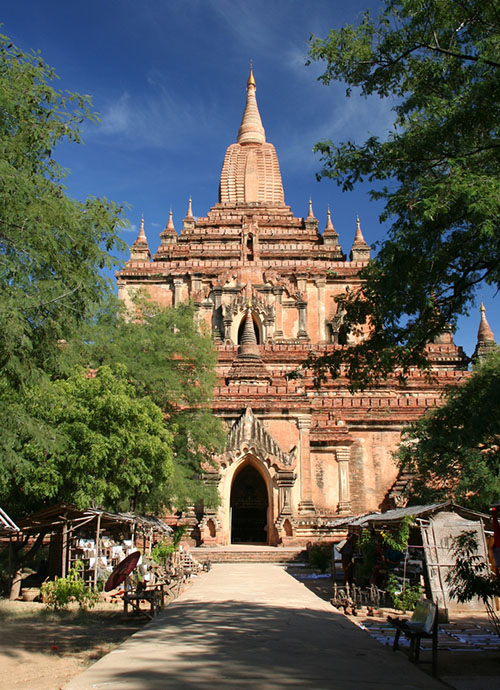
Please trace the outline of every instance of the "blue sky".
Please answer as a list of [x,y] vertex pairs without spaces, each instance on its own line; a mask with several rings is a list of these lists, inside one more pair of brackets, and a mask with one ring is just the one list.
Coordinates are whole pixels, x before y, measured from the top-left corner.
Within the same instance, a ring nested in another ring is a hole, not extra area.
[[[320,65],[305,66],[309,34],[325,36],[329,28],[355,21],[368,6],[377,7],[377,1],[357,0],[345,3],[328,0],[88,0],[78,4],[67,0],[6,0],[0,16],[3,31],[23,50],[38,50],[60,77],[59,88],[91,95],[102,124],[84,126],[84,146],[62,145],[55,158],[72,172],[67,183],[70,195],[80,200],[92,194],[128,203],[130,227],[123,235],[129,245],[135,238],[142,213],[151,250],[156,250],[171,207],[176,229],[181,228],[191,194],[194,216],[204,216],[217,201],[219,177],[225,150],[236,138],[245,102],[249,60],[253,60],[259,106],[267,138],[277,149],[284,183],[285,199],[297,217],[306,215],[309,196],[321,228],[325,227],[328,204],[344,251],[348,253],[353,240],[357,213],[367,242],[372,243],[383,238],[386,229],[377,221],[381,208],[369,200],[367,185],[345,194],[330,180],[316,181],[315,172],[320,168],[319,157],[311,151],[315,142],[323,138],[364,140],[369,133],[385,136],[392,123],[390,102],[378,99],[346,98],[342,84],[325,87],[317,81]],[[455,340],[470,356],[475,346],[479,315],[478,309],[467,319],[461,319]],[[486,287],[482,292],[490,325],[500,340],[500,315],[494,291]]]

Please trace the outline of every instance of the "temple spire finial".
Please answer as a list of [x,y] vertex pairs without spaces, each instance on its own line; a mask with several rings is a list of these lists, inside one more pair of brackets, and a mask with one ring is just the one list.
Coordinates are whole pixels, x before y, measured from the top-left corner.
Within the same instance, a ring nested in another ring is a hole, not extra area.
[[359,216],[358,214],[356,217],[356,229],[354,241],[354,244],[366,244],[364,237],[362,233]]
[[261,119],[256,99],[256,84],[253,72],[252,63],[250,67],[250,72],[247,83],[247,100],[242,120],[238,134],[237,142],[241,144],[252,143],[259,143],[261,144],[266,142],[265,131]]
[[356,230],[354,239],[350,254],[350,261],[366,261],[370,259],[370,248],[366,242],[363,235],[361,228],[359,216],[358,214],[356,217]]
[[249,85],[254,85],[252,86],[256,87],[256,84],[255,79],[253,73],[253,62],[251,58],[250,61],[250,71],[249,76],[247,82],[247,89]]
[[481,298],[480,311],[480,322],[477,337],[477,341],[475,350],[472,356],[472,361],[475,363],[480,363],[485,360],[492,351],[498,351],[498,346],[494,339],[494,335],[486,317],[486,310],[482,299]]
[[175,230],[174,224],[173,221],[173,217],[172,208],[170,208],[168,222],[166,228],[170,230]]
[[334,230],[334,229],[331,218],[330,206],[328,206],[327,215],[327,221],[326,225],[325,230]]
[[148,261],[151,259],[151,255],[144,227],[144,214],[142,214],[139,232],[136,239],[130,248],[130,261]]
[[307,219],[314,219],[314,215],[312,205],[312,200],[310,196],[309,201],[308,210],[308,214]]
[[478,331],[477,338],[478,343],[481,342],[494,342],[494,335],[488,322],[486,316],[486,310],[482,299],[481,298],[480,311],[481,314],[480,319],[480,323]]
[[192,199],[190,195],[188,203],[188,209],[187,213],[186,218],[192,218],[194,217],[192,211]]
[[144,215],[142,212],[141,217],[140,229],[139,231],[138,238],[136,239],[146,240],[146,237],[144,227]]

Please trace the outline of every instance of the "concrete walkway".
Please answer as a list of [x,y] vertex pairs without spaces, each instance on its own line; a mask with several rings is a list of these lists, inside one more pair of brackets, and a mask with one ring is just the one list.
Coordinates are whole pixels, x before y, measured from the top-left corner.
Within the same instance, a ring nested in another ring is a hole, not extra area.
[[65,690],[186,690],[211,688],[272,690],[286,688],[317,690],[386,690],[391,688],[436,690],[445,686],[424,673],[401,653],[382,646],[278,566],[271,564],[215,564],[209,573],[200,575],[181,597],[141,630],[69,683]]

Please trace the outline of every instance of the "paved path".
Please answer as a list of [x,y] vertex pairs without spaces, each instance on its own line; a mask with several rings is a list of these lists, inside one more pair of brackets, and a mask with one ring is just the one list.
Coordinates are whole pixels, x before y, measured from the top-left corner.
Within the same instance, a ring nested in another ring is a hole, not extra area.
[[386,690],[391,688],[437,690],[446,687],[424,673],[401,653],[382,646],[278,566],[270,564],[239,563],[235,564],[216,564],[209,573],[200,575],[186,592],[150,623],[67,685],[65,690],[160,690],[241,689],[275,690],[283,688],[315,690]]

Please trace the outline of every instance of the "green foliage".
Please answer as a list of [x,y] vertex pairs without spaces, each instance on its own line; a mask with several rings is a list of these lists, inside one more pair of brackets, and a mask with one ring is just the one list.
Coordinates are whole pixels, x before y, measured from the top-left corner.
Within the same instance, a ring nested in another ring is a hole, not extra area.
[[326,84],[339,79],[347,84],[347,94],[390,99],[394,116],[393,127],[385,140],[370,135],[364,143],[324,141],[316,144],[323,166],[318,176],[332,178],[346,191],[365,179],[373,183],[372,197],[386,202],[382,218],[393,223],[376,257],[360,274],[364,280],[362,292],[354,290],[339,299],[345,311],[345,327],[356,336],[369,327],[369,338],[308,364],[314,366],[319,380],[329,371],[336,377],[346,364],[352,387],[365,387],[396,370],[403,378],[414,365],[426,366],[426,344],[448,328],[454,328],[458,314],[467,314],[478,286],[483,280],[492,285],[500,285],[500,53],[500,0],[427,0],[383,0],[381,13],[374,18],[367,11],[359,24],[331,31],[325,39],[311,38],[309,60],[322,61],[326,69],[320,79]]
[[406,583],[401,584],[397,578],[393,573],[390,573],[387,580],[386,589],[392,600],[394,608],[403,612],[414,610],[418,602],[422,598],[423,592],[421,585],[410,585]]
[[71,603],[78,603],[80,609],[86,610],[93,607],[99,599],[99,593],[94,591],[86,585],[82,578],[81,573],[83,569],[83,562],[77,561],[73,567],[69,570],[67,577],[56,578],[55,580],[43,583],[41,590],[42,599],[47,608],[54,610],[66,610]]
[[125,367],[130,381],[141,395],[147,395],[164,410],[166,424],[173,434],[172,447],[175,460],[169,496],[163,495],[165,503],[175,500],[176,508],[203,502],[207,505],[216,505],[218,500],[217,492],[207,487],[199,480],[205,464],[210,463],[212,454],[223,451],[225,436],[220,420],[214,416],[210,408],[215,384],[216,355],[210,335],[200,331],[196,323],[193,304],[182,304],[174,309],[161,307],[138,294],[131,308],[141,317],[133,319],[125,311],[123,305],[111,298],[99,308],[93,319],[67,349],[65,356],[71,361],[83,361],[89,366],[97,368],[103,364]]
[[362,556],[362,560],[357,569],[361,578],[370,579],[373,575],[377,557],[377,553],[376,534],[370,530],[363,529],[358,543],[358,548]]
[[[0,503],[18,517],[51,500],[66,500],[83,505],[101,505],[110,509],[157,509],[175,500],[178,507],[201,501],[216,503],[214,490],[205,491],[199,477],[212,452],[223,448],[222,426],[208,410],[215,381],[215,352],[209,337],[198,332],[191,305],[166,310],[139,299],[135,305],[139,318],[123,318],[102,271],[117,263],[110,253],[125,248],[118,235],[123,224],[120,207],[102,198],[79,202],[68,197],[63,182],[66,174],[53,158],[53,151],[61,141],[80,142],[79,125],[86,120],[96,121],[89,96],[55,91],[52,84],[57,77],[38,54],[28,55],[13,46],[7,38],[0,36],[0,425]],[[84,373],[90,365],[99,373],[92,379]]]
[[425,502],[452,499],[458,503],[480,510],[487,511],[490,505],[500,500],[500,434],[498,423],[500,416],[500,351],[491,353],[485,361],[476,367],[471,377],[462,385],[447,391],[445,405],[428,413],[406,430],[396,456],[402,471],[417,474],[411,484],[411,502]]
[[178,550],[181,539],[188,530],[188,525],[182,525],[175,530],[171,540],[166,539],[158,543],[151,551],[151,556],[156,563],[160,564],[164,564],[166,558]]
[[56,380],[42,392],[35,390],[30,401],[34,415],[56,431],[57,435],[54,452],[48,452],[46,447],[32,438],[25,438],[22,448],[23,461],[10,472],[3,471],[0,475],[0,490],[17,513],[38,507],[48,500],[73,502],[80,507],[101,506],[114,510],[151,509],[159,508],[163,505],[162,496],[168,496],[170,482],[173,475],[172,456],[173,434],[165,428],[162,410],[147,396],[139,396],[135,387],[128,381],[126,371],[119,366],[114,373],[108,366],[101,366],[92,378],[80,368],[66,380]]
[[5,475],[25,466],[20,439],[28,437],[54,451],[55,431],[35,415],[30,406],[34,389],[38,388],[41,396],[51,377],[61,373],[61,348],[57,342],[70,337],[110,288],[101,270],[117,263],[110,253],[123,248],[119,233],[122,222],[120,208],[105,199],[74,200],[68,197],[63,183],[66,173],[53,158],[53,151],[61,141],[80,142],[79,125],[86,120],[95,120],[89,96],[57,91],[52,85],[56,78],[54,71],[44,63],[39,54],[26,54],[14,46],[6,36],[0,36],[0,423],[2,430],[0,441],[0,473]]
[[398,533],[382,531],[380,532],[384,544],[390,548],[395,550],[404,552],[408,546],[410,531],[415,522],[415,517],[412,515],[407,515],[402,518]]
[[478,553],[478,546],[477,533],[473,531],[466,531],[459,535],[454,540],[452,553],[455,563],[448,573],[446,580],[450,588],[450,597],[461,603],[469,602],[475,597],[479,597],[484,604],[488,604],[493,596],[500,596],[500,580],[490,569],[488,565]]
[[56,91],[51,84],[57,77],[38,54],[27,55],[11,44],[8,38],[0,36],[0,366],[4,379],[16,390],[37,381],[40,373],[57,371],[59,356],[58,340],[70,336],[96,302],[100,301],[109,289],[109,282],[100,271],[117,263],[109,252],[124,247],[119,235],[121,209],[104,199],[73,200],[66,195],[63,181],[66,173],[52,157],[53,149],[63,140],[80,143],[79,124],[84,121],[97,119],[90,111],[90,97]]
[[313,544],[308,551],[309,566],[313,569],[318,570],[322,573],[324,573],[329,569],[332,557],[332,548],[331,544],[321,544]]

